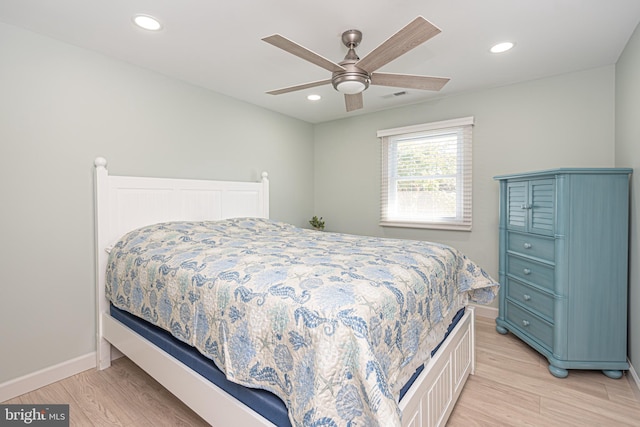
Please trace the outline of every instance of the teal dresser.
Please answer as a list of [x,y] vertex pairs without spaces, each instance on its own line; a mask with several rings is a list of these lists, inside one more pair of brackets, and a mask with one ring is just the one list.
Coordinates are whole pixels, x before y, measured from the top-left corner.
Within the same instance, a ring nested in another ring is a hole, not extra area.
[[598,369],[611,378],[620,378],[623,370],[627,370],[627,285],[629,206],[629,182],[632,169],[581,169],[567,168],[494,177],[500,182],[499,279],[501,286],[496,330],[502,334],[511,332],[546,357],[549,362],[549,371],[556,377],[566,377],[569,369]]

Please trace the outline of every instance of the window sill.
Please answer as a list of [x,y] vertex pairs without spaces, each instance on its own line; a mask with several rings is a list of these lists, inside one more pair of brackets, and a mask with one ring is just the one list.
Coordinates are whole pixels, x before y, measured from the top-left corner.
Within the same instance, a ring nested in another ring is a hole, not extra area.
[[455,231],[472,231],[472,224],[447,223],[425,222],[397,221],[380,221],[379,225],[383,227],[396,227],[405,228],[428,229],[446,230]]

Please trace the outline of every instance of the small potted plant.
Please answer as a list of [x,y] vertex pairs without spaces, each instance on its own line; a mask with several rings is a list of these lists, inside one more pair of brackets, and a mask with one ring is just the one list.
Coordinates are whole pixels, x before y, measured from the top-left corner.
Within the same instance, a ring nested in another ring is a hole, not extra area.
[[317,216],[313,216],[311,220],[309,222],[312,227],[316,230],[323,231],[325,226],[325,223],[322,217],[318,218]]

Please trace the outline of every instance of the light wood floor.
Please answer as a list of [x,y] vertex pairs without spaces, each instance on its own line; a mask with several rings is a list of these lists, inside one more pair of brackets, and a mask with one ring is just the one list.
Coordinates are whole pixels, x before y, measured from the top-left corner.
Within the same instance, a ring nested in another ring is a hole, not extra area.
[[[571,371],[567,379],[557,379],[548,373],[546,360],[512,335],[503,336],[495,332],[493,320],[477,317],[477,355],[476,374],[469,379],[447,426],[640,426],[640,393],[626,376],[619,380],[609,379],[598,371]],[[90,370],[3,403],[69,403],[71,425],[82,426],[204,426],[208,425],[178,400],[126,358],[114,362],[112,367],[104,371]]]

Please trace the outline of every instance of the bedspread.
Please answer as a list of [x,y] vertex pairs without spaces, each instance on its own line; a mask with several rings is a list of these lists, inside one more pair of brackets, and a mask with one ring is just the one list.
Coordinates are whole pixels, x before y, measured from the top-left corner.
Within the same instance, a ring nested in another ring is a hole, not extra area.
[[495,297],[499,285],[478,266],[452,247],[427,242],[366,237],[309,230],[265,219],[243,218],[208,222],[177,222],[152,225],[128,233],[111,250],[108,262],[106,292],[113,304],[169,331],[177,338],[193,346],[216,363],[230,380],[245,386],[266,389],[278,395],[285,403],[293,426],[384,425],[401,425],[397,395],[416,368],[429,359],[429,350],[437,343],[457,309],[470,300],[486,304]]

